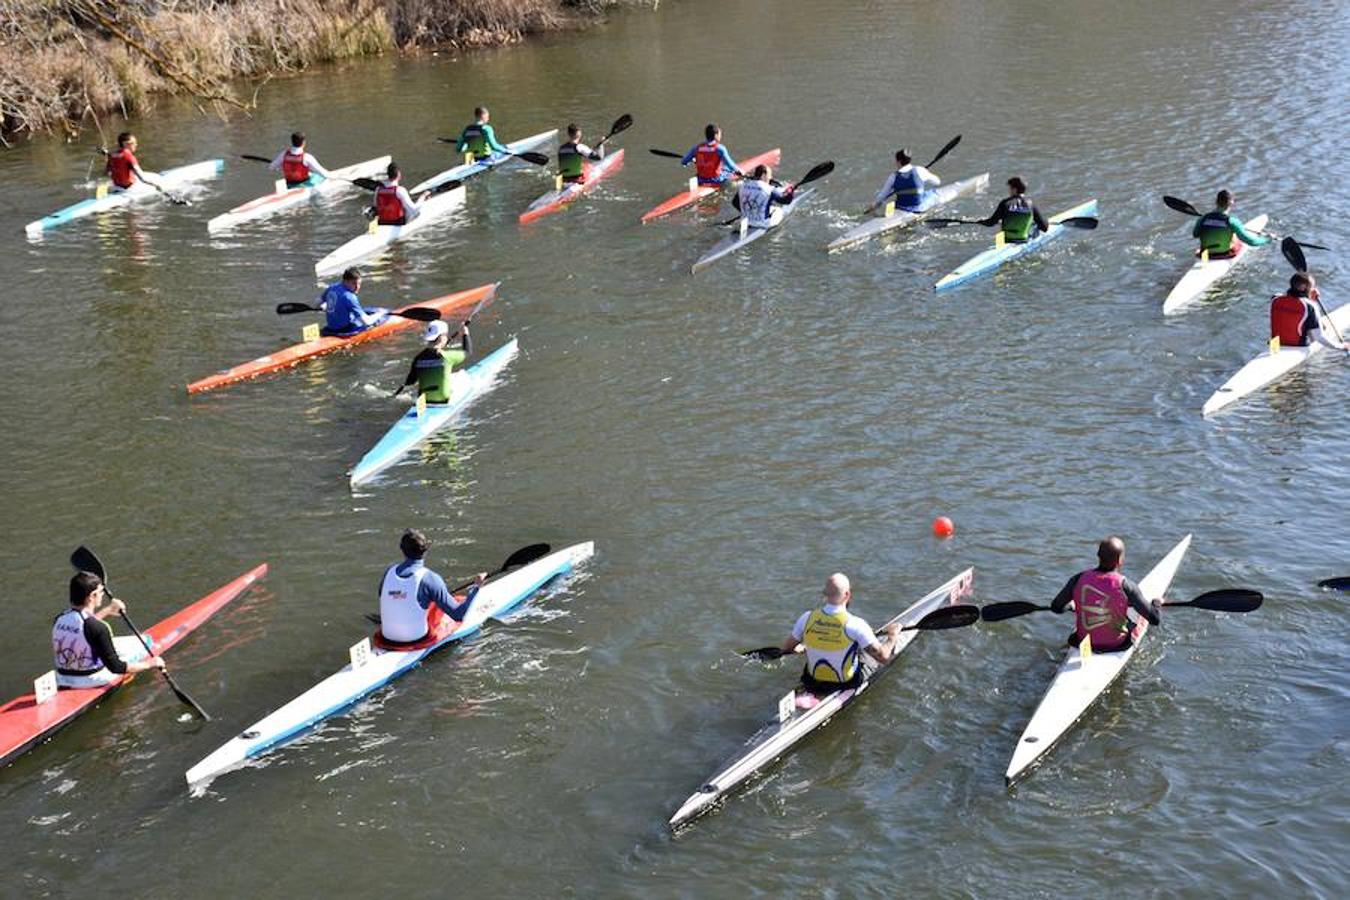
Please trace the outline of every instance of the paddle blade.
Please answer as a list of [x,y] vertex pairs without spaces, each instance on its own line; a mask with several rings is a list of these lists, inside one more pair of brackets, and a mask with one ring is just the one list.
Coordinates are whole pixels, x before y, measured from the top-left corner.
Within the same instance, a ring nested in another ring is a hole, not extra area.
[[437,321],[441,319],[441,312],[437,309],[425,307],[414,307],[395,312],[389,314],[409,319],[425,322]]
[[375,191],[381,186],[380,182],[370,178],[360,177],[349,180],[351,183],[363,189],[371,191]]
[[795,186],[799,187],[830,174],[835,169],[835,164],[832,160],[816,164],[804,177],[797,182]]
[[541,153],[530,151],[526,151],[512,155],[536,165],[547,165],[549,162],[549,157]]
[[1025,601],[1011,601],[986,605],[980,609],[980,617],[983,621],[990,622],[1002,621],[1038,611],[1050,610],[1050,607]]
[[945,228],[953,225],[974,224],[980,224],[980,223],[967,220],[937,217],[924,219],[923,221],[926,226],[934,228]]
[[634,121],[633,117],[629,114],[622,114],[612,125],[608,136],[611,137],[628,129],[633,125]]
[[271,165],[272,160],[261,156],[249,154],[240,154],[240,158],[246,160],[260,162]]
[[318,311],[317,307],[312,305],[298,302],[282,302],[277,305],[276,309],[276,313],[280,315],[287,315],[306,312]]
[[1345,591],[1350,590],[1350,577],[1333,577],[1318,582],[1318,586],[1322,588]]
[[673,152],[665,150],[653,148],[649,148],[649,152],[654,155],[668,158],[679,159],[683,160],[683,154]]
[[756,661],[767,662],[779,659],[786,654],[781,647],[773,646],[754,649],[741,652],[741,655]]
[[551,546],[546,543],[538,543],[523,547],[511,554],[502,565],[498,571],[504,571],[508,569],[521,567],[545,556],[551,551]]
[[1204,593],[1189,601],[1170,604],[1164,602],[1163,606],[1191,606],[1207,610],[1240,613],[1250,612],[1260,607],[1263,601],[1263,595],[1258,591],[1247,589],[1222,589]]
[[107,581],[106,572],[101,562],[95,554],[85,546],[81,545],[70,555],[70,562],[73,567],[81,571],[87,571],[99,576],[101,580]]
[[962,135],[958,134],[941,149],[925,167],[930,168],[943,158],[962,141]]
[[1297,272],[1308,272],[1306,258],[1298,241],[1291,237],[1285,237],[1281,243],[1281,252]]
[[[432,195],[438,195],[455,189],[462,186],[463,182],[458,180],[451,180],[428,191],[427,194]],[[373,207],[371,208],[371,217],[375,216]]]
[[1170,208],[1181,213],[1195,217],[1200,217],[1201,213],[1191,204],[1186,201],[1176,197],[1168,195],[1164,195],[1162,199],[1165,204]]
[[962,604],[940,608],[930,613],[918,622],[911,626],[907,626],[905,630],[944,630],[969,626],[980,620],[981,614],[980,608],[973,604]]
[[1099,224],[1099,220],[1094,217],[1072,217],[1050,223],[1056,225],[1083,230],[1095,230]]

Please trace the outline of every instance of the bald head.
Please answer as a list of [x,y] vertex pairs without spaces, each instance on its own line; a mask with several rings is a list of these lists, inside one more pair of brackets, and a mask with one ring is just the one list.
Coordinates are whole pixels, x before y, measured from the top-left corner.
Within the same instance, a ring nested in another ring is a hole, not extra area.
[[1106,538],[1100,542],[1097,553],[1099,561],[1099,567],[1104,571],[1113,571],[1119,568],[1122,562],[1125,548],[1123,541],[1118,537],[1113,535]]
[[851,594],[850,582],[847,576],[841,573],[833,573],[827,580],[824,592],[824,599],[827,604],[836,606],[846,604],[850,598]]

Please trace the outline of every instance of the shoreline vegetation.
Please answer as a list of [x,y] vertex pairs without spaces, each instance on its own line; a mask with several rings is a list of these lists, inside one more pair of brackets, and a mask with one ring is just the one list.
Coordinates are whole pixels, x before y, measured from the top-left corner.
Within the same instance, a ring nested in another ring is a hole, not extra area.
[[[6,0],[0,4],[0,141],[7,145],[16,137],[60,132],[71,141],[91,122],[102,131],[99,118],[102,114],[141,115],[153,108],[156,93],[189,95],[202,111],[250,110],[256,105],[257,88],[273,76],[301,71],[315,65],[389,52],[488,47],[519,42],[528,35],[582,27],[599,22],[607,9],[619,6],[656,6],[660,0],[311,0],[303,4],[288,0]],[[256,83],[251,96],[237,94],[241,78]]]

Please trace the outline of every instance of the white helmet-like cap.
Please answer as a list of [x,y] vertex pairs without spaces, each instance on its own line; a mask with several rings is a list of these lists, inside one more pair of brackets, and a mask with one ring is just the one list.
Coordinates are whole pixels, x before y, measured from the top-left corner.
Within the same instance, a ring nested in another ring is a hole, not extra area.
[[429,343],[433,342],[448,334],[448,327],[445,322],[438,320],[429,323],[423,333],[423,340]]

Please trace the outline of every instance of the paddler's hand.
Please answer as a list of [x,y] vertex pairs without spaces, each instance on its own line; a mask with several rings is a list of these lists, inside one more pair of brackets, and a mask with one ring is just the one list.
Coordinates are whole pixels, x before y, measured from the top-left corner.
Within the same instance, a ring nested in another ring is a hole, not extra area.
[[161,671],[166,670],[166,664],[162,657],[158,656],[153,656],[148,661],[153,668],[161,669]]
[[121,614],[125,612],[126,606],[124,602],[114,597],[109,596],[106,599],[105,609],[110,610],[112,614]]
[[432,192],[428,190],[424,192],[417,198],[415,202],[419,205],[425,201],[426,199],[430,197]]
[[474,578],[474,582],[475,586],[480,586],[486,581],[487,577],[487,572],[481,572],[476,574]]
[[900,633],[901,627],[900,623],[892,623],[883,628],[883,633],[894,642]]

